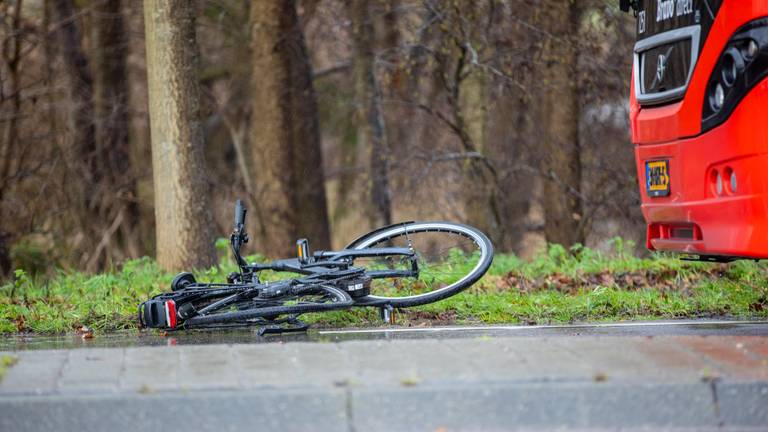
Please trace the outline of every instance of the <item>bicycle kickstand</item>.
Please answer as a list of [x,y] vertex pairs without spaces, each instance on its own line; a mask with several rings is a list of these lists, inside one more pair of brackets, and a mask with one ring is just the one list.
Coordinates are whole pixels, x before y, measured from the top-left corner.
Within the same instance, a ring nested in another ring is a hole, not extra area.
[[381,320],[388,324],[395,324],[395,317],[394,308],[388,304],[379,308],[379,313]]
[[287,321],[281,324],[273,324],[262,326],[258,331],[259,336],[278,334],[292,333],[305,332],[309,329],[309,325],[297,318],[293,317],[288,319]]

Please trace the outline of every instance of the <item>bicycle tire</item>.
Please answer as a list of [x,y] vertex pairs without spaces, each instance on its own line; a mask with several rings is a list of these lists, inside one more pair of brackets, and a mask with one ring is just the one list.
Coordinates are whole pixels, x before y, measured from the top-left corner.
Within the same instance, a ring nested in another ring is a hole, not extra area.
[[[321,312],[342,309],[350,307],[353,302],[349,294],[337,288],[329,286],[318,286],[318,290],[322,290],[332,296],[332,300],[326,303],[273,306],[260,307],[223,313],[207,315],[197,316],[188,319],[184,322],[184,326],[188,328],[218,324],[245,321],[258,318],[270,318],[285,315],[297,315],[314,312]],[[287,301],[288,297],[284,299],[273,299],[276,301]]]
[[[493,245],[485,234],[473,227],[461,224],[446,222],[407,222],[379,229],[363,236],[348,245],[346,249],[362,249],[374,247],[378,244],[388,242],[395,238],[413,236],[420,233],[435,233],[456,234],[467,238],[476,244],[480,252],[480,256],[476,265],[467,273],[451,284],[426,293],[413,295],[392,297],[371,295],[357,301],[361,303],[376,304],[385,303],[395,307],[411,307],[435,302],[454,295],[468,288],[478,281],[488,270],[493,260]],[[421,252],[416,250],[417,254]]]

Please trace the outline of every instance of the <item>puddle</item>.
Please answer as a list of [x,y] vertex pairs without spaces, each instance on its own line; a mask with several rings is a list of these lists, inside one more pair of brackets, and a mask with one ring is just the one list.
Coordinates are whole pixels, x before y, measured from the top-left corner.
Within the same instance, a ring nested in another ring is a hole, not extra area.
[[12,351],[36,349],[117,348],[125,347],[224,344],[243,344],[309,342],[328,343],[358,340],[484,338],[491,337],[606,336],[727,335],[768,336],[768,321],[723,321],[702,320],[698,321],[636,322],[531,326],[460,326],[406,328],[394,327],[331,330],[327,329],[311,329],[306,333],[260,336],[256,329],[216,329],[173,332],[167,335],[157,331],[129,331],[104,334],[97,333],[93,339],[84,339],[75,334],[50,336],[30,335],[14,335],[0,338],[0,351]]
[[297,334],[282,336],[261,337],[255,330],[244,329],[232,330],[214,330],[177,332],[166,335],[156,331],[149,331],[145,332],[131,331],[109,333],[105,334],[97,332],[93,338],[85,339],[75,334],[70,334],[50,336],[34,335],[16,335],[0,339],[0,350],[57,349],[92,348],[106,347],[111,348],[146,346],[198,345],[211,344],[243,344],[281,342],[289,340],[308,340],[308,334]]

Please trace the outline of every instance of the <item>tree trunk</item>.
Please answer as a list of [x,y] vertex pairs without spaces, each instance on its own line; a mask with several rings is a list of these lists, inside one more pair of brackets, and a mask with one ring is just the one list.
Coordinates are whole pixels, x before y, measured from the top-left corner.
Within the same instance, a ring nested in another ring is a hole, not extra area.
[[265,230],[257,234],[265,252],[270,255],[291,255],[295,253],[295,240],[299,237],[308,237],[315,248],[330,248],[330,240],[316,99],[312,81],[312,71],[294,0],[259,0],[251,3],[251,41],[253,70],[251,87],[252,109],[251,144],[255,170],[257,203]]
[[94,94],[96,141],[100,151],[100,159],[105,166],[105,178],[109,191],[105,204],[109,209],[110,221],[120,213],[124,213],[119,235],[120,245],[127,250],[128,257],[139,257],[138,236],[136,230],[139,217],[139,211],[136,198],[135,175],[131,167],[131,158],[129,140],[129,96],[126,61],[127,53],[127,40],[120,0],[99,0],[93,7],[93,36]]
[[[93,81],[86,57],[81,46],[81,35],[77,23],[73,0],[53,0],[52,13],[56,25],[60,26],[58,32],[54,37],[59,42],[59,50],[63,63],[63,72],[69,104],[69,131],[73,141],[66,151],[67,160],[70,170],[80,176],[78,180],[84,183],[84,190],[80,191],[86,212],[94,208],[100,194],[92,188],[102,179],[97,155],[93,117]],[[85,216],[81,212],[80,219]],[[89,223],[88,219],[82,222]]]
[[78,26],[78,14],[73,0],[53,0],[51,12],[54,24],[58,29],[53,36],[58,45],[58,52],[62,61],[62,79],[65,85],[67,104],[67,133],[62,148],[67,168],[65,180],[67,187],[67,197],[73,210],[71,214],[75,231],[72,254],[80,254],[80,264],[92,270],[105,264],[104,249],[99,239],[109,238],[109,233],[103,229],[111,222],[103,211],[103,203],[108,194],[103,188],[103,168],[95,137],[93,94],[93,80],[87,58],[81,44],[81,32]]
[[484,137],[487,156],[493,161],[498,171],[499,192],[498,197],[499,213],[503,215],[499,229],[499,238],[493,245],[501,251],[511,251],[519,255],[525,252],[524,237],[528,230],[528,216],[538,179],[533,169],[532,153],[536,153],[532,143],[539,139],[533,126],[532,100],[535,92],[533,88],[536,79],[531,67],[531,59],[535,58],[534,42],[540,34],[531,32],[530,25],[532,14],[530,6],[520,3],[516,3],[507,8],[498,8],[492,19],[492,41],[501,53],[493,60],[493,66],[502,71],[506,71],[514,79],[490,77],[486,129]]
[[544,162],[545,176],[543,198],[543,205],[545,216],[545,235],[548,242],[561,244],[567,247],[585,241],[581,222],[583,215],[581,193],[581,172],[579,132],[580,112],[578,90],[577,46],[581,9],[576,3],[551,0],[543,4],[540,12],[540,27],[550,36],[545,38],[540,63],[541,81],[545,87],[541,99],[541,114],[546,126],[543,135]]
[[144,0],[145,26],[150,121],[155,203],[157,254],[158,262],[163,269],[172,270],[210,267],[215,261],[214,237],[212,231],[213,223],[203,150],[203,137],[200,116],[200,88],[198,78],[198,55],[195,24],[195,2],[190,0]]
[[[20,77],[19,67],[21,58],[21,19],[22,1],[18,0],[15,4],[11,29],[14,37],[6,36],[2,49],[8,83],[8,92],[11,104],[11,112],[6,124],[3,141],[0,145],[0,279],[11,272],[12,266],[9,248],[10,237],[4,225],[5,218],[2,205],[4,196],[10,190],[11,163],[14,151],[18,144],[18,123],[21,112]],[[0,100],[5,99],[1,95]]]
[[370,10],[371,2],[364,0],[352,0],[351,11],[351,18],[353,29],[353,69],[355,84],[355,95],[357,106],[358,134],[358,147],[366,157],[368,168],[368,174],[365,179],[366,214],[372,228],[391,224],[392,217],[388,160],[390,154],[387,141],[381,104],[382,94],[375,72],[375,63],[374,48],[375,32]]

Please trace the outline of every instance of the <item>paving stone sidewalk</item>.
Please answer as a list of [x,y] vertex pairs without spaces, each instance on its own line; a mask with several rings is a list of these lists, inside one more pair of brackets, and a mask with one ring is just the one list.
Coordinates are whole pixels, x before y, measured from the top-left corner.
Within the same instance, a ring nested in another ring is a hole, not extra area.
[[339,343],[291,343],[48,350],[0,353],[19,358],[0,383],[0,431],[133,430],[236,430],[421,431],[548,429],[603,429],[768,430],[768,336],[665,336],[661,337],[515,337],[433,340],[352,341]]

